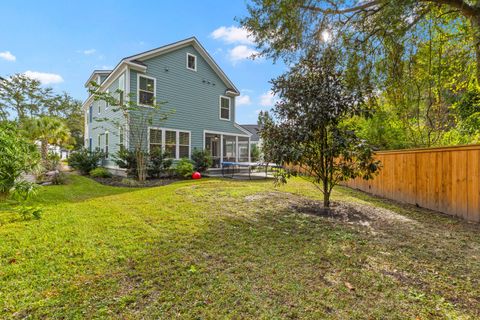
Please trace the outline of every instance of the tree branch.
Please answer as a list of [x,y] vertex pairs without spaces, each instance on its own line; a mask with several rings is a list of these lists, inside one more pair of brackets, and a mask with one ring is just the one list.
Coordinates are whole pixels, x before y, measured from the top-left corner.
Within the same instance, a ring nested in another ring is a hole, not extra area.
[[340,14],[344,14],[359,11],[370,8],[380,3],[380,1],[378,0],[374,0],[354,7],[343,9],[324,9],[314,6],[301,6],[302,9],[318,12],[325,14],[331,14],[335,15]]

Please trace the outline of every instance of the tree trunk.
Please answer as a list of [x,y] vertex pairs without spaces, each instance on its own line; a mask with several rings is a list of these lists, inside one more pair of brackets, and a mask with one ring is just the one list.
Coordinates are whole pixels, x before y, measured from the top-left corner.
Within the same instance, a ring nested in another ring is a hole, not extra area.
[[328,183],[328,178],[324,178],[323,181],[323,190],[324,200],[323,202],[324,208],[329,208],[330,206],[330,195]]
[[476,60],[476,75],[477,83],[480,84],[480,16],[474,16],[470,18],[472,30],[473,44],[475,52]]
[[42,161],[46,161],[48,157],[48,141],[44,139],[42,139],[41,142],[41,153]]
[[136,152],[137,168],[137,172],[138,180],[142,182],[146,180],[146,164],[145,153],[141,150],[137,150]]

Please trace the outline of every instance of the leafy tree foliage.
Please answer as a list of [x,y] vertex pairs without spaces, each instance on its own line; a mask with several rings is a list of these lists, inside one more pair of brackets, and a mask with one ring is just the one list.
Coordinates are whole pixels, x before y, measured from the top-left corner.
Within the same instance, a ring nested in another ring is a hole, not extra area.
[[12,76],[7,80],[0,81],[0,120],[15,117],[19,120],[21,120],[27,117],[33,117],[43,113],[50,108],[53,102],[54,95],[51,88],[43,88],[38,80],[32,79],[22,74],[17,74]]
[[28,77],[22,74],[15,74],[5,80],[0,80],[0,120],[15,119],[21,124],[30,121],[29,119],[41,117],[54,117],[62,120],[65,124],[74,140],[72,143],[75,148],[80,148],[83,144],[83,113],[80,101],[74,99],[66,93],[60,94],[55,94],[52,89],[43,87],[39,81]]
[[251,161],[256,162],[260,160],[261,158],[261,153],[260,149],[257,144],[251,144],[250,153],[250,155]]
[[31,172],[39,165],[39,157],[38,152],[34,144],[21,136],[15,124],[5,121],[0,123],[0,198],[5,198],[11,191],[27,195],[33,191],[33,184],[22,180],[20,175]]
[[480,28],[480,1],[459,1],[415,1],[405,0],[399,1],[379,0],[357,1],[293,1],[289,0],[273,1],[255,0],[249,7],[249,16],[241,20],[242,25],[251,32],[260,49],[260,54],[277,59],[282,58],[289,62],[298,60],[313,43],[323,40],[323,48],[330,43],[337,43],[345,57],[343,64],[347,86],[352,89],[362,87],[376,93],[379,110],[372,118],[354,121],[358,134],[383,149],[435,146],[456,143],[466,143],[478,141],[478,136],[464,126],[475,127],[475,116],[467,122],[457,116],[456,107],[464,95],[477,86],[480,75]]
[[[349,90],[345,84],[342,71],[338,67],[336,52],[329,47],[320,58],[317,50],[313,50],[289,71],[272,81],[274,91],[280,99],[273,109],[273,118],[267,113],[260,114],[261,136],[263,140],[263,149],[266,160],[284,164],[299,165],[303,170],[308,172],[307,178],[322,191],[324,198],[324,206],[329,208],[331,191],[337,183],[360,176],[366,179],[371,178],[378,168],[378,164],[373,158],[373,152],[367,143],[359,138],[341,122],[353,116],[367,116],[370,111],[365,102],[369,97],[368,93]],[[286,181],[283,175],[281,180]]]
[[337,1],[323,0],[282,0],[278,1],[260,0],[254,0],[252,4],[248,6],[250,16],[239,20],[252,34],[256,42],[262,50],[262,54],[275,58],[293,58],[300,52],[305,52],[312,44],[320,39],[335,36],[337,41],[341,41],[349,47],[358,50],[362,50],[362,54],[371,56],[388,54],[384,50],[384,45],[388,45],[389,41],[399,40],[400,44],[411,38],[425,37],[421,24],[430,18],[441,19],[446,15],[452,18],[465,21],[467,30],[457,30],[456,36],[471,41],[468,50],[472,50],[480,62],[480,24],[480,2],[476,0],[403,0],[398,1],[384,0],[341,0]]

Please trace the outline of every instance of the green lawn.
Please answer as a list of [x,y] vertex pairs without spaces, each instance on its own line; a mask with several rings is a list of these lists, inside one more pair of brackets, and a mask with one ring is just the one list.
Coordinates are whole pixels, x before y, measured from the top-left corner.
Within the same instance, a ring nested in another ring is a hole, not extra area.
[[416,319],[471,319],[480,318],[480,227],[438,214],[377,199],[343,188],[335,189],[334,200],[356,204],[359,216],[344,220],[304,213],[320,195],[311,185],[301,180],[293,180],[286,186],[275,190],[271,181],[239,181],[208,179],[175,183],[167,186],[145,189],[131,189],[102,186],[87,178],[72,175],[70,185],[44,187],[35,202],[45,208],[41,220],[21,221],[15,214],[0,210],[0,318],[40,318],[207,319],[229,318],[238,319]]

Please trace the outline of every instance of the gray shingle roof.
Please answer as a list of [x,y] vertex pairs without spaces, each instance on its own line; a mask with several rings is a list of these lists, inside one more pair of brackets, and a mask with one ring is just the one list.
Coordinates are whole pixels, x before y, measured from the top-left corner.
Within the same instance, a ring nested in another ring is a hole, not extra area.
[[252,134],[251,138],[250,139],[252,142],[259,141],[260,137],[258,133],[259,129],[259,125],[255,124],[247,124],[245,125],[241,125],[241,126]]

